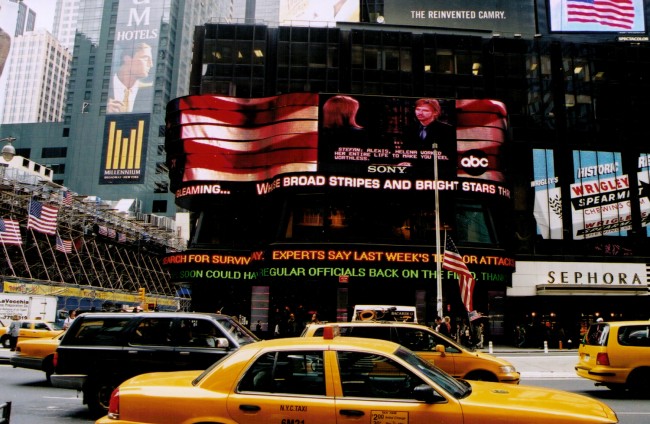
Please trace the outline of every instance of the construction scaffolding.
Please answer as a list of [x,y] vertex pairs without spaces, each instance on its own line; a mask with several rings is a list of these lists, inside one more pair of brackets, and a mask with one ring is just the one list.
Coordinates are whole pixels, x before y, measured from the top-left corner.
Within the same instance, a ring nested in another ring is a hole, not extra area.
[[[186,245],[172,219],[168,217],[144,214],[133,208],[127,211],[115,209],[117,202],[103,201],[94,196],[78,195],[30,170],[26,159],[26,168],[0,166],[0,218],[5,222],[19,223],[19,243],[0,242],[0,276],[5,284],[10,283],[24,287],[38,288],[39,294],[52,294],[71,293],[69,289],[78,289],[73,293],[81,293],[85,296],[113,301],[138,300],[138,290],[144,287],[148,303],[171,305],[186,311],[192,299],[177,295],[177,290],[170,282],[170,274],[161,267],[163,255],[169,252],[185,250]],[[58,209],[56,216],[56,233],[48,235],[29,227],[31,201]]]

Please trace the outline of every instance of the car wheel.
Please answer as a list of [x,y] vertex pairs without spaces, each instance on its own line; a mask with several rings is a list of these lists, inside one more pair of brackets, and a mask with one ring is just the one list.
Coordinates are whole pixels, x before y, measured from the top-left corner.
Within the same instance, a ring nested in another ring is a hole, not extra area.
[[485,371],[474,371],[476,372],[471,372],[467,374],[464,378],[467,380],[479,381],[498,382],[498,378],[493,374],[489,372]]
[[93,416],[99,417],[105,415],[108,411],[109,403],[112,392],[115,389],[116,385],[108,381],[95,380],[90,382],[84,390],[84,403],[86,403],[89,410]]
[[627,380],[627,386],[630,391],[632,391],[644,394],[650,393],[650,368],[640,368],[633,371],[629,376]]
[[49,356],[45,358],[44,357],[42,368],[45,373],[46,377],[46,381],[51,384],[51,375],[54,373],[53,356]]
[[3,336],[1,340],[0,339],[3,348],[10,348],[11,344],[10,339],[8,336]]

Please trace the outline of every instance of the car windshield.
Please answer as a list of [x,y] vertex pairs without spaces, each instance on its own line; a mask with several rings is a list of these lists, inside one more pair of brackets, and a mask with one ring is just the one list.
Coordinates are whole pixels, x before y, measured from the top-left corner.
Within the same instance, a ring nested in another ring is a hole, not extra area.
[[471,394],[471,385],[463,381],[457,380],[446,373],[437,367],[419,357],[412,352],[400,346],[394,354],[400,358],[419,370],[443,389],[459,400]]
[[259,340],[255,335],[242,326],[229,319],[221,319],[217,321],[229,335],[237,341],[237,343],[241,346],[252,343]]

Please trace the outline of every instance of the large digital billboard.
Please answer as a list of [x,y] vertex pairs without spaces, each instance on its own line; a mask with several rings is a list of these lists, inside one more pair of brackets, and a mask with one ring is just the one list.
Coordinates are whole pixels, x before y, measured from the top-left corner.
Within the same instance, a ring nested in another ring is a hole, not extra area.
[[531,28],[535,28],[534,0],[467,0],[451,2],[447,0],[384,0],[384,20],[386,24],[395,25],[407,25],[458,29],[483,30],[498,33],[532,33]]
[[[637,189],[635,189],[630,174],[631,170],[624,170],[622,154],[618,152],[576,150],[572,152],[572,181],[562,180],[555,163],[555,155],[552,150],[536,149],[533,152],[534,179],[531,185],[535,193],[534,215],[536,220],[538,233],[543,239],[563,239],[563,215],[570,216],[572,238],[576,240],[605,236],[624,236],[633,228],[634,220],[633,202],[639,202],[642,225],[648,231],[650,211],[650,184],[648,154],[638,156],[637,179]],[[563,189],[567,194],[569,204],[563,202]]]
[[301,0],[280,0],[279,9],[279,22],[294,25],[305,25],[309,26],[318,25],[319,22],[325,24],[337,22],[359,22],[360,12],[360,0],[321,0],[317,1]]
[[645,32],[645,16],[643,0],[549,0],[549,12],[550,30],[554,32],[614,32],[618,33],[625,32],[638,33]]
[[[196,195],[227,195],[243,193],[266,195],[282,189],[329,187],[334,190],[369,190],[432,191],[436,188],[451,192],[470,192],[506,198],[510,198],[501,164],[507,129],[506,109],[501,102],[490,100],[455,100],[427,98],[295,93],[255,99],[208,96],[188,96],[174,100],[168,104],[166,146],[172,186],[177,198]],[[437,146],[438,179],[435,179],[434,142]]]

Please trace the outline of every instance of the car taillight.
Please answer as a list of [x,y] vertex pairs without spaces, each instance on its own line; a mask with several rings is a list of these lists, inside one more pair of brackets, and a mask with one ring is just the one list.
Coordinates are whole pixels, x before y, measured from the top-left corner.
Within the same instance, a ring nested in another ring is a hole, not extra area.
[[599,353],[597,354],[596,363],[598,365],[602,365],[609,366],[610,364],[608,356],[608,354],[603,352],[604,353]]
[[58,354],[59,353],[55,352],[53,358],[53,367],[56,368],[58,363]]
[[115,389],[114,389],[111,395],[109,403],[108,414],[108,418],[113,419],[119,419],[119,387]]

